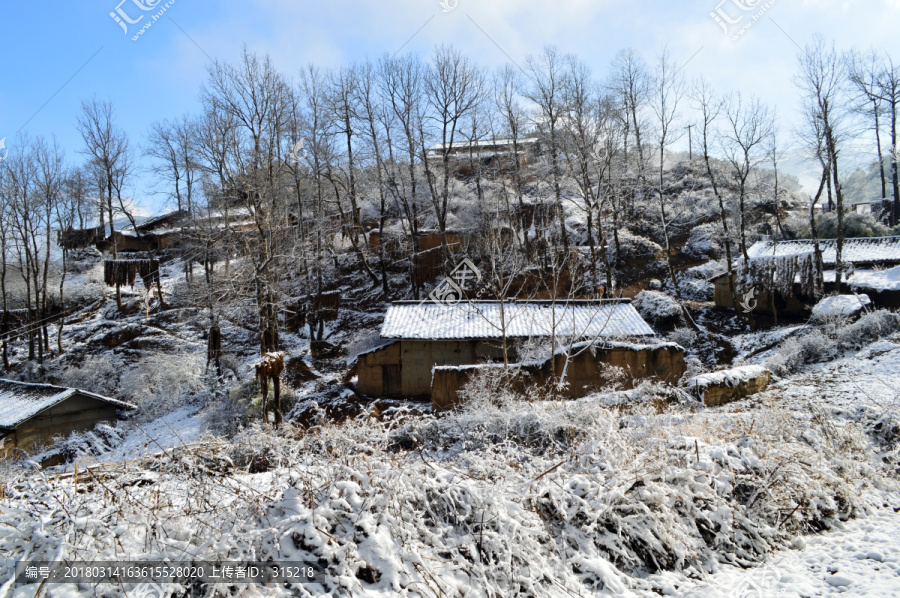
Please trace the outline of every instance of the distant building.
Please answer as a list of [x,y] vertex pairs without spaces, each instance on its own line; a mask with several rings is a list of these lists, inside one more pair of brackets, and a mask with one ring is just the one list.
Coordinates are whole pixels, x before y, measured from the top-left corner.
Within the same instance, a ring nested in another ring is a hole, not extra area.
[[481,140],[471,143],[466,140],[456,140],[452,145],[439,143],[428,147],[427,151],[430,157],[440,156],[449,146],[449,154],[454,156],[474,154],[478,156],[489,154],[511,153],[516,148],[523,153],[538,146],[538,139],[533,137],[514,139],[493,139]]
[[848,204],[849,210],[858,214],[872,214],[878,216],[883,208],[884,200],[876,200],[853,202]]
[[54,437],[91,429],[102,421],[114,422],[119,409],[135,409],[134,405],[85,391],[43,384],[26,383],[0,379],[0,458],[14,456],[15,449],[21,449],[27,452],[51,443]]
[[[128,225],[115,233],[115,243],[118,251],[142,251],[168,249],[180,245],[185,227],[190,225],[190,216],[188,212],[181,210],[178,210],[151,218],[136,226]],[[106,242],[111,246],[111,239]]]
[[[432,302],[397,302],[388,309],[381,333],[382,345],[359,356],[357,366],[359,392],[367,395],[389,397],[433,398],[439,408],[451,401],[433,397],[436,371],[443,366],[464,366],[503,361],[502,338],[507,338],[509,361],[517,361],[523,342],[537,338],[549,348],[550,338],[555,332],[560,348],[574,341],[596,343],[598,350],[581,352],[591,363],[574,373],[569,386],[578,386],[569,394],[576,397],[583,388],[602,385],[601,362],[628,368],[633,379],[654,376],[673,382],[678,380],[684,371],[683,350],[678,345],[657,343],[653,330],[641,317],[628,300],[601,301],[515,301],[502,304],[497,301],[465,301],[455,304]],[[441,395],[456,395],[445,379],[441,384]],[[616,343],[629,338],[633,343]]]
[[[853,269],[845,274],[841,292],[855,291],[869,294],[874,303],[886,307],[900,307],[900,288],[894,288],[887,279],[885,284],[879,282],[881,270],[900,266],[900,236],[869,238],[845,238],[842,250],[842,262]],[[748,248],[748,256],[751,261],[759,259],[792,257],[815,252],[815,242],[810,239],[784,241],[761,241]],[[786,297],[777,292],[774,300],[779,313],[802,313],[815,302],[814,298],[805,296],[799,292],[799,280],[791,295]],[[824,271],[824,287],[826,292],[834,291],[836,255],[836,239],[822,239],[819,243]],[[728,274],[723,273],[711,279],[715,287],[714,301],[717,307],[734,308]],[[758,305],[755,311],[769,312],[773,299],[766,291],[754,298]]]

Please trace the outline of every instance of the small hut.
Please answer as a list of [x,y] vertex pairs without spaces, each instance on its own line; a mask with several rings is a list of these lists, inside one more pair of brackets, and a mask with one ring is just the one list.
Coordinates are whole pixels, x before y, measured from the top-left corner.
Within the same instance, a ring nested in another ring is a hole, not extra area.
[[0,458],[12,457],[16,448],[28,451],[52,443],[54,437],[91,429],[97,424],[104,421],[112,422],[116,420],[118,409],[133,410],[135,406],[128,403],[82,390],[42,384],[26,383],[0,379]]
[[82,229],[73,229],[71,227],[57,231],[57,239],[58,245],[64,249],[73,250],[85,248],[100,243],[104,240],[105,229],[102,225],[94,228]]
[[[808,311],[821,293],[811,291],[807,258],[815,253],[815,241],[808,239],[787,241],[761,241],[748,248],[749,266],[739,262],[736,287],[748,289],[753,278],[763,273],[772,278],[771,288],[755,289],[751,304],[756,306],[753,311],[770,312],[773,306],[780,313],[799,314]],[[900,265],[900,236],[875,238],[846,238],[842,250],[842,262],[846,268],[841,289],[835,289],[836,239],[820,240],[821,265],[816,267],[824,270],[817,273],[825,292],[859,292],[869,294],[875,304],[890,307],[900,307],[900,291],[883,280],[882,270]],[[727,272],[710,279],[715,286],[714,300],[717,307],[734,308]]]
[[[606,300],[602,301],[515,301],[502,304],[497,301],[465,301],[455,304],[436,302],[396,302],[388,310],[381,332],[382,344],[358,357],[357,369],[359,392],[373,396],[434,398],[435,373],[440,366],[466,366],[503,361],[502,343],[504,336],[507,342],[507,358],[511,361],[519,359],[520,348],[531,339],[540,339],[550,346],[550,338],[555,335],[560,345],[572,344],[573,340],[596,344],[595,351],[581,351],[594,360],[627,367],[635,377],[653,376],[675,382],[684,371],[683,349],[675,345],[662,345],[654,338],[655,332],[641,317],[628,300]],[[603,385],[599,368],[580,363],[572,368],[582,379],[582,387]]]

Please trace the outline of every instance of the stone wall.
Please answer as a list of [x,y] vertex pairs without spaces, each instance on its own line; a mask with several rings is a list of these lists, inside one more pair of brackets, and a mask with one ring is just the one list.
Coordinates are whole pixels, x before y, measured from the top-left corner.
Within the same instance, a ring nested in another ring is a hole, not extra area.
[[709,407],[719,406],[736,401],[764,390],[771,381],[771,373],[762,366],[744,366],[737,368],[715,372],[695,377],[688,382],[689,387],[698,399],[702,400],[705,405]]

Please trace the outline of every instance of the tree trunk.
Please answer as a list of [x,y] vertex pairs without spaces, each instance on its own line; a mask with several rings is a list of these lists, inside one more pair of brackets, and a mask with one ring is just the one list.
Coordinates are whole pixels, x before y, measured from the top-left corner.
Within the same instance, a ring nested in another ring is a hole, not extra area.
[[274,413],[275,411],[274,424],[277,429],[282,423],[283,418],[281,408],[281,387],[280,376],[276,376],[273,380],[274,404]]

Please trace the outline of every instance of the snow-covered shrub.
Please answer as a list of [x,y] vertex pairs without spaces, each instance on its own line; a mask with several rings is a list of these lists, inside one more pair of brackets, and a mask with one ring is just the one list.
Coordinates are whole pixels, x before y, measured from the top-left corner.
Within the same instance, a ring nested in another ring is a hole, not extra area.
[[102,423],[89,430],[82,432],[74,432],[64,439],[59,439],[50,450],[54,453],[60,455],[69,461],[87,456],[98,456],[119,445],[123,437],[121,430]]
[[224,353],[219,360],[223,371],[229,371],[234,375],[235,379],[239,380],[241,375],[242,364],[238,358],[232,354]]
[[723,237],[721,224],[715,223],[703,224],[694,228],[682,252],[694,258],[703,259],[718,259],[721,255],[723,250],[721,241]]
[[234,401],[230,396],[226,397],[217,396],[205,407],[202,413],[207,429],[214,434],[228,438],[232,437],[249,424],[251,417],[250,403],[243,401]]
[[[79,366],[68,367],[58,372],[58,381],[61,385],[89,390],[96,393],[112,397],[120,397],[118,393],[120,376],[128,370],[122,357],[115,353],[110,352],[102,355],[87,355]],[[130,399],[122,399],[130,402]]]
[[706,371],[702,361],[696,354],[695,348],[698,340],[698,333],[689,327],[680,327],[668,334],[667,340],[675,343],[685,348],[686,352],[685,359],[686,371],[682,379],[685,381]]
[[[704,302],[712,300],[714,295],[714,286],[709,280],[725,270],[724,266],[715,261],[710,261],[702,265],[687,269],[677,275],[681,294],[685,299]],[[674,288],[670,279],[666,279],[664,287],[669,293],[674,293]]]
[[[872,214],[863,214],[852,212],[843,217],[844,234],[846,238],[861,237],[877,237],[888,236],[892,233],[889,228],[877,221]],[[820,238],[829,239],[834,239],[838,237],[837,216],[835,212],[829,212],[816,218],[816,229]]]
[[[648,238],[636,235],[624,229],[618,231],[619,245],[619,257],[621,261],[627,263],[633,260],[644,261],[653,259],[663,251],[663,247]],[[615,257],[616,245],[611,239],[608,245],[610,256]]]
[[830,319],[824,326],[812,330],[807,334],[790,338],[783,343],[776,354],[768,361],[767,365],[775,374],[784,375],[797,371],[805,364],[829,361],[838,357],[846,351],[857,350],[878,339],[900,330],[900,314],[884,310],[878,310],[864,315],[855,322],[851,323],[845,318]]
[[675,299],[664,293],[656,291],[647,290],[640,292],[633,302],[635,308],[645,320],[658,327],[667,328],[674,326],[679,322],[682,316],[682,312],[681,308]]
[[198,395],[207,395],[205,381],[205,352],[194,351],[171,355],[156,353],[144,357],[136,364],[126,367],[121,374],[118,387],[122,396],[139,407],[137,418],[143,421],[148,421],[175,409]]
[[[378,595],[418,596],[423,588],[453,587],[475,596],[626,594],[642,585],[647,573],[664,569],[700,576],[721,561],[747,564],[790,542],[796,533],[827,528],[865,506],[863,495],[874,483],[892,487],[873,466],[862,427],[854,422],[826,431],[814,413],[740,412],[729,418],[676,408],[658,414],[656,408],[637,409],[631,414],[586,400],[553,402],[487,401],[439,417],[425,416],[380,422],[365,416],[344,425],[325,424],[306,434],[286,424],[277,434],[253,423],[228,444],[206,441],[144,458],[139,469],[125,465],[102,470],[102,484],[59,482],[38,472],[14,471],[9,477],[0,522],[1,577],[8,579],[11,565],[21,558],[111,560],[121,557],[180,560],[185,551],[198,560],[264,560],[313,562],[323,571],[315,584],[270,587],[273,596]],[[97,596],[121,595],[121,588],[98,586]],[[252,585],[230,588],[234,595],[255,595]]]
[[258,379],[254,378],[239,383],[232,387],[229,392],[229,400],[236,403],[244,403],[249,406],[261,401],[261,388]]
[[[684,299],[701,302],[707,302],[712,300],[714,296],[714,285],[705,279],[689,278],[684,278],[679,281],[679,287],[681,294]],[[665,288],[674,292],[674,289],[669,281]]]

